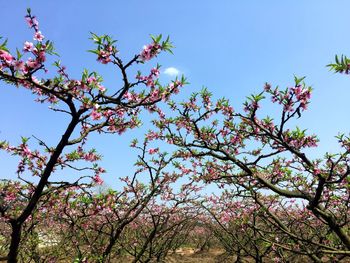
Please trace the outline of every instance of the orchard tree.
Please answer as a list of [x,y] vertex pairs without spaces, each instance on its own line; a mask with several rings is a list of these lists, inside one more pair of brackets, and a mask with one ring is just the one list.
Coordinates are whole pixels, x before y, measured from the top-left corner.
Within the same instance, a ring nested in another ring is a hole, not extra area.
[[[72,182],[67,181],[57,182],[50,180],[52,174],[58,169],[68,168],[78,171],[87,171],[91,170],[93,174],[89,175],[96,184],[102,184],[100,174],[106,171],[96,163],[101,158],[94,149],[85,149],[85,141],[92,132],[121,134],[140,125],[139,114],[143,108],[151,112],[160,112],[157,103],[168,100],[170,95],[178,92],[180,87],[185,84],[185,79],[176,80],[167,85],[161,85],[158,79],[160,73],[159,66],[152,68],[149,74],[144,75],[140,72],[135,78],[128,76],[128,70],[133,66],[140,63],[146,63],[164,51],[171,51],[172,46],[168,38],[162,41],[162,35],[152,37],[152,42],[144,47],[141,52],[125,62],[119,56],[116,41],[107,35],[92,34],[91,38],[97,48],[90,51],[97,55],[97,61],[116,68],[119,72],[123,84],[119,87],[106,88],[103,84],[103,79],[98,73],[85,70],[79,78],[73,78],[59,60],[53,63],[58,73],[53,77],[47,77],[46,71],[53,69],[47,65],[48,56],[56,56],[52,42],[45,39],[44,35],[40,30],[38,21],[28,8],[28,13],[25,17],[28,25],[33,31],[34,42],[25,41],[23,48],[17,49],[16,53],[11,52],[7,46],[7,40],[0,44],[0,79],[5,83],[30,90],[38,102],[48,103],[53,111],[64,114],[69,118],[63,133],[55,145],[49,145],[38,138],[39,149],[34,150],[29,147],[28,138],[23,138],[20,145],[14,146],[6,141],[0,142],[0,148],[20,158],[17,171],[18,181],[4,181],[2,185],[0,204],[1,220],[10,226],[11,230],[10,241],[7,258],[8,262],[16,262],[25,223],[39,207],[42,198],[48,197],[57,190],[74,186],[78,186],[83,183],[85,175]],[[81,166],[81,161],[92,162],[92,166]],[[21,205],[15,208],[11,202],[16,202],[21,200]],[[25,188],[25,197],[22,197],[22,189]]]
[[[187,169],[187,173],[196,181],[208,183],[217,182],[219,187],[236,189],[238,194],[243,188],[253,197],[275,195],[285,200],[296,200],[305,205],[305,210],[299,210],[303,213],[311,213],[313,219],[324,225],[331,233],[330,238],[340,242],[340,248],[333,247],[326,253],[349,255],[350,248],[349,221],[349,211],[350,137],[342,134],[337,137],[342,150],[338,153],[326,153],[322,159],[315,159],[306,154],[305,149],[317,147],[318,140],[315,135],[308,135],[306,130],[292,125],[292,121],[300,118],[309,105],[312,91],[304,82],[304,78],[295,78],[294,86],[284,89],[274,88],[268,83],[259,94],[251,95],[244,104],[242,112],[236,111],[227,99],[221,99],[215,102],[211,98],[212,94],[205,89],[192,95],[187,101],[179,104],[172,101],[168,103],[174,113],[167,116],[160,116],[154,123],[158,129],[157,134],[163,140],[179,148],[175,154],[187,156],[187,162],[191,164]],[[266,98],[270,98],[274,107],[280,108],[277,116],[264,116],[261,109]],[[260,202],[254,200],[264,209],[268,208],[270,203],[265,203],[265,199],[261,197]],[[347,59],[343,58],[342,62],[345,73],[349,64]],[[331,66],[340,72],[339,64]]]
[[[149,155],[148,152],[154,148],[147,149],[147,143],[142,143],[141,152],[135,166],[139,169],[131,176],[120,178],[122,190],[117,191],[110,189],[100,193],[96,193],[90,188],[78,189],[74,187],[63,189],[50,197],[50,203],[46,206],[41,206],[31,219],[38,224],[36,231],[47,240],[51,240],[52,245],[42,239],[37,241],[37,248],[30,247],[30,242],[22,240],[20,256],[27,250],[35,253],[37,261],[43,262],[46,257],[56,261],[74,259],[78,262],[90,261],[97,262],[110,262],[118,256],[123,246],[121,238],[124,234],[124,229],[138,218],[144,209],[148,209],[150,202],[155,204],[157,198],[170,190],[170,185],[177,181],[178,174],[171,164],[175,159],[171,156],[167,157],[164,153],[159,152]],[[45,245],[45,252],[40,250]],[[27,258],[30,253],[26,253]]]
[[315,219],[310,211],[303,205],[298,203],[294,200],[281,200],[276,196],[249,195],[249,192],[241,192],[239,196],[234,192],[225,191],[220,197],[214,196],[209,197],[202,205],[208,212],[210,217],[215,220],[208,220],[208,227],[212,230],[227,252],[227,254],[232,254],[237,256],[237,263],[245,257],[251,257],[257,262],[264,262],[263,258],[273,258],[277,261],[287,262],[288,261],[306,261],[321,262],[326,259],[340,260],[347,256],[341,248],[342,245],[340,241],[334,237],[328,227],[319,220]]
[[186,242],[189,234],[199,214],[196,208],[185,203],[192,197],[186,195],[181,198],[172,202],[159,204],[155,202],[150,202],[147,208],[143,210],[141,214],[133,223],[129,225],[127,230],[124,234],[124,239],[121,239],[121,246],[127,253],[133,256],[132,262],[164,262],[165,259],[169,252],[174,251]]
[[211,230],[224,248],[226,252],[227,256],[236,256],[236,262],[242,262],[243,258],[251,257],[256,262],[262,262],[263,258],[266,257],[272,258],[273,256],[271,250],[272,245],[261,240],[257,231],[253,231],[247,226],[250,224],[255,225],[257,220],[257,207],[252,200],[247,199],[237,200],[238,198],[236,194],[232,196],[225,192],[219,197],[214,195],[207,198],[205,202],[202,203],[202,207],[208,212],[208,217],[206,224]]

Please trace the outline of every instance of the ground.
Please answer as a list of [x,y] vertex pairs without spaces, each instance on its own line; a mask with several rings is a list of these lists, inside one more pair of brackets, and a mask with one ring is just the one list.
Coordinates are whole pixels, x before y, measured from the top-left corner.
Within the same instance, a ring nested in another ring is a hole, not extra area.
[[[225,250],[219,249],[211,249],[208,251],[198,252],[193,249],[189,248],[181,248],[183,249],[178,249],[175,254],[170,254],[166,259],[166,263],[224,263],[235,262],[234,257],[229,257],[225,256],[224,251]],[[117,263],[128,263],[128,260],[124,259],[122,259]],[[248,260],[247,263],[249,262]]]

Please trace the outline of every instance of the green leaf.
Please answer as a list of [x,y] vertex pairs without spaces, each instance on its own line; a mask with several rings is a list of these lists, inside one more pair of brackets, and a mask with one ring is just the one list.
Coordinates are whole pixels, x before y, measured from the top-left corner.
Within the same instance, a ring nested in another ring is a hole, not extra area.
[[17,58],[17,60],[20,60],[21,59],[22,55],[18,49],[19,48],[16,48]]
[[93,53],[97,55],[99,54],[99,51],[97,50],[87,50],[88,52]]
[[303,82],[302,81],[306,78],[306,76],[299,78],[298,77],[294,75],[295,86],[301,85],[299,84]]
[[[5,40],[0,46],[0,50],[3,50],[9,52],[9,51],[6,46],[8,41],[6,38]],[[1,40],[1,36],[0,38]]]
[[29,138],[21,136],[22,143],[25,144],[28,142]]

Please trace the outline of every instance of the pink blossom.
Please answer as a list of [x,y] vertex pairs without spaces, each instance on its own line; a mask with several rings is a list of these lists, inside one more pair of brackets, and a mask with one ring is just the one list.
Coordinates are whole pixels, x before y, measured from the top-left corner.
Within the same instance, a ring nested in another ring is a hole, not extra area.
[[[36,76],[32,76],[32,81],[36,83],[37,84],[42,84],[42,83]],[[36,90],[39,91],[37,93],[41,95],[42,95],[41,89]]]
[[[114,113],[112,110],[108,110],[103,112],[103,116],[108,117],[112,116]],[[112,118],[110,121],[113,120]]]
[[151,43],[153,44],[145,45],[143,48],[143,49],[140,54],[140,57],[142,61],[147,61],[151,59],[159,54],[161,50],[161,46],[157,43]]
[[24,71],[25,67],[25,65],[23,61],[15,61],[14,65],[15,69],[15,70],[19,70]]
[[23,51],[28,52],[34,51],[33,50],[33,46],[34,46],[32,42],[30,42],[26,41],[24,44],[24,46]]
[[159,91],[157,88],[155,91],[154,89],[151,93],[151,97],[154,101],[155,100],[159,98]]
[[34,34],[34,38],[32,39],[39,41],[39,42],[43,41],[44,37],[44,35],[42,35],[41,31],[38,31]]
[[234,110],[232,106],[223,106],[221,107],[223,114],[230,116],[233,114]]
[[302,102],[301,104],[300,102],[300,106],[303,110],[307,110],[307,104]]
[[147,78],[146,85],[146,86],[150,87],[154,87],[155,84],[152,78]]
[[175,94],[178,94],[179,92],[179,87],[178,89],[179,85],[181,88],[182,84],[182,83],[178,81],[176,81],[174,82],[169,84],[168,89],[169,87],[169,90]]
[[321,170],[317,168],[314,169],[314,174],[317,175],[321,174]]
[[121,109],[118,109],[115,111],[117,115],[119,118],[123,118],[126,112],[125,111],[122,107]]
[[189,174],[191,171],[191,169],[183,167],[180,168],[182,172],[182,174]]
[[64,66],[60,66],[58,71],[57,71],[60,75],[65,76],[66,76],[65,69],[67,68]]
[[10,193],[6,193],[6,194],[5,198],[4,198],[6,202],[11,202],[16,200],[16,194],[12,192],[8,192]]
[[33,59],[34,58],[28,58],[27,63],[26,61],[26,65],[27,65],[29,69],[36,69],[39,65],[38,61]]
[[57,103],[58,102],[58,98],[56,96],[52,95],[48,97],[48,101],[51,103]]
[[23,149],[22,155],[25,157],[32,158],[32,152],[31,151],[27,146],[23,146],[23,147],[22,151]]
[[241,138],[240,137],[236,135],[237,136],[232,137],[230,140],[231,143],[235,145],[239,143],[241,143]]
[[152,68],[151,70],[151,74],[156,77],[158,77],[160,73],[160,72],[158,68]]
[[99,156],[92,152],[90,152],[84,155],[84,159],[91,162],[97,161],[99,158]]
[[96,78],[92,76],[93,77],[89,77],[87,80],[88,85],[89,84],[94,83],[96,82]]
[[4,61],[8,64],[11,64],[14,59],[14,58],[11,54],[4,50],[0,50],[0,59]]
[[91,114],[91,116],[93,120],[97,120],[101,119],[102,116],[103,115],[95,110],[93,110]]
[[111,62],[111,58],[110,57],[111,53],[103,50],[100,50],[98,56],[97,60],[101,63],[104,64],[109,64],[107,63]]
[[146,136],[147,139],[150,140],[158,139],[159,137],[159,133],[153,132],[155,131],[150,131]]
[[99,84],[97,84],[98,89],[102,92],[105,92],[106,90],[107,89],[103,86]]
[[133,98],[132,94],[128,92],[126,92],[123,97],[129,100],[132,100]]
[[271,85],[269,83],[265,83],[264,88],[264,90],[268,92],[269,91],[271,91]]
[[294,109],[293,108],[291,104],[286,104],[285,106],[284,104],[284,108],[283,111],[286,112],[293,112]]
[[45,51],[40,51],[37,55],[37,57],[38,55],[37,60],[41,63],[46,61],[46,56]]
[[27,15],[26,17],[25,15],[25,19],[29,27],[34,27],[36,30],[38,27],[39,23],[36,18],[35,16],[31,17]]
[[153,154],[157,153],[159,150],[158,148],[150,148],[148,152],[148,153],[152,155]]
[[104,181],[103,181],[101,177],[97,174],[97,175],[94,176],[93,180],[96,184],[101,185],[102,185]]

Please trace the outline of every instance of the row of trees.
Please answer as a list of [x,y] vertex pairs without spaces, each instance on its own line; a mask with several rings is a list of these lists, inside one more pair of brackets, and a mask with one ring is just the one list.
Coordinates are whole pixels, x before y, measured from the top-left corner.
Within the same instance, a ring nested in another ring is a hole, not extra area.
[[[227,99],[212,101],[212,94],[206,89],[195,93],[186,101],[178,103],[170,99],[186,82],[185,78],[177,79],[163,86],[159,80],[160,66],[152,67],[146,75],[139,72],[134,79],[128,75],[131,67],[148,62],[164,51],[171,51],[172,46],[168,38],[163,41],[162,36],[152,37],[152,42],[144,47],[141,52],[125,62],[119,56],[116,41],[108,36],[92,34],[91,38],[97,48],[91,50],[99,62],[117,68],[122,80],[122,86],[110,88],[103,87],[103,79],[98,73],[85,70],[79,78],[73,78],[59,61],[54,61],[55,76],[47,77],[48,61],[56,55],[52,42],[45,40],[35,16],[28,10],[26,20],[33,33],[34,43],[27,40],[15,56],[7,47],[7,41],[0,45],[0,80],[18,87],[29,89],[38,102],[48,103],[53,111],[66,115],[66,127],[55,145],[49,145],[36,136],[37,150],[30,149],[29,138],[23,138],[20,145],[15,146],[6,141],[0,142],[1,149],[18,158],[17,180],[2,180],[0,190],[0,250],[3,260],[10,262],[51,262],[75,258],[76,262],[109,262],[128,254],[133,262],[163,261],[168,254],[185,245],[203,249],[210,244],[220,245],[230,255],[235,255],[238,262],[250,256],[258,263],[269,257],[283,262],[305,258],[318,263],[325,259],[342,260],[350,256],[349,215],[349,174],[350,136],[341,135],[337,137],[342,150],[336,154],[326,153],[323,159],[313,159],[304,152],[306,148],[317,147],[318,138],[290,123],[300,117],[310,102],[311,88],[306,85],[303,78],[295,78],[293,87],[282,90],[267,83],[261,93],[248,97],[241,112],[235,110]],[[97,163],[102,157],[93,149],[87,149],[86,142],[91,133],[110,133],[119,135],[140,125],[139,116],[143,109],[154,116],[153,127],[141,142],[133,141],[132,146],[139,153],[134,174],[120,179],[121,191],[109,190],[97,194],[93,187],[103,183],[100,175],[106,171]],[[260,109],[267,97],[280,109],[280,116],[263,116]],[[224,189],[220,196],[204,196],[202,189],[208,184],[215,184]],[[54,181],[53,174],[62,168],[66,173],[81,174],[73,180]],[[349,63],[345,56],[329,66],[337,72],[347,72]],[[175,150],[170,154],[163,151],[161,146]]]
[[[256,262],[264,262],[273,258],[277,262],[314,261],[314,262],[346,260],[348,254],[339,238],[322,221],[317,221],[306,207],[294,202],[281,204],[276,197],[255,197],[247,195],[238,199],[236,193],[226,191],[220,196],[210,196],[205,199],[193,197],[192,189],[173,195],[172,200],[162,194],[151,199],[144,208],[137,207],[135,199],[126,197],[127,193],[111,191],[98,194],[87,190],[78,192],[73,188],[59,193],[48,202],[39,203],[40,208],[23,226],[24,231],[18,256],[20,262],[55,262],[75,259],[75,262],[120,262],[147,262],[151,261],[162,262],[169,256],[177,256],[173,253],[183,247],[191,248],[199,253],[210,248],[219,248],[225,251],[226,258],[235,258],[236,262],[242,262],[250,258]],[[1,244],[1,253],[6,253],[11,239],[2,239]],[[11,232],[10,227],[3,227],[1,233],[2,237],[9,237]],[[145,202],[149,195],[139,192],[138,202]],[[269,206],[264,206],[263,202]]]

